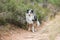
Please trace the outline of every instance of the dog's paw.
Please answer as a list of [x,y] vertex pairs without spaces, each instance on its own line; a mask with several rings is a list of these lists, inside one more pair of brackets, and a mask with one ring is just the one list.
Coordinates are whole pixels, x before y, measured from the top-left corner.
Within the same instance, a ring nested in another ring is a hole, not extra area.
[[33,29],[32,32],[35,32]]

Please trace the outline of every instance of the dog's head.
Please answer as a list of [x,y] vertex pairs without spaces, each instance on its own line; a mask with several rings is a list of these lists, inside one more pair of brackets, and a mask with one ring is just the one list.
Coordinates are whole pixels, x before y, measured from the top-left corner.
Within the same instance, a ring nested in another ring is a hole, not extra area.
[[34,13],[32,9],[28,10],[27,9],[27,13],[30,17],[32,13],[34,17],[33,20],[33,21],[37,21],[37,17]]
[[33,10],[31,9],[29,10],[27,10],[28,15],[29,14],[33,14]]

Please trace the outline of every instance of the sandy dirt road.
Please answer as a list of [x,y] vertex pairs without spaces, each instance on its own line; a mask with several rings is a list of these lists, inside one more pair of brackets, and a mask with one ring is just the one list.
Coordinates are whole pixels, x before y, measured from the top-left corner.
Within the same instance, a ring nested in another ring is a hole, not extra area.
[[[56,16],[56,18],[53,20],[49,22],[47,22],[44,24],[43,27],[40,28],[40,27],[38,27],[38,31],[33,33],[32,32],[18,28],[15,29],[13,28],[13,30],[7,30],[7,31],[3,31],[3,30],[1,30],[1,29],[3,29],[3,27],[2,28],[0,28],[0,40],[60,40],[60,15]],[[10,25],[7,25],[7,26],[10,26]],[[12,27],[13,27],[13,26]]]

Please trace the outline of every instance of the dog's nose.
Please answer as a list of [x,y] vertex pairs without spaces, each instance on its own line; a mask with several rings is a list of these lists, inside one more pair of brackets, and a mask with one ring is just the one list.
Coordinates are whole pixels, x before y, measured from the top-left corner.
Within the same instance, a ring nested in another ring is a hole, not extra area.
[[30,17],[30,14],[29,15]]

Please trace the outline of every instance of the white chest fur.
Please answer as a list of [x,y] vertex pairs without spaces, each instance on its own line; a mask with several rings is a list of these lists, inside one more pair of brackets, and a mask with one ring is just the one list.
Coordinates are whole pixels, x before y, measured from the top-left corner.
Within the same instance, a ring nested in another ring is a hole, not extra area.
[[32,24],[33,24],[33,21],[32,20],[34,19],[34,15],[32,14],[31,13],[29,17],[29,14],[26,14],[26,19],[27,23]]

